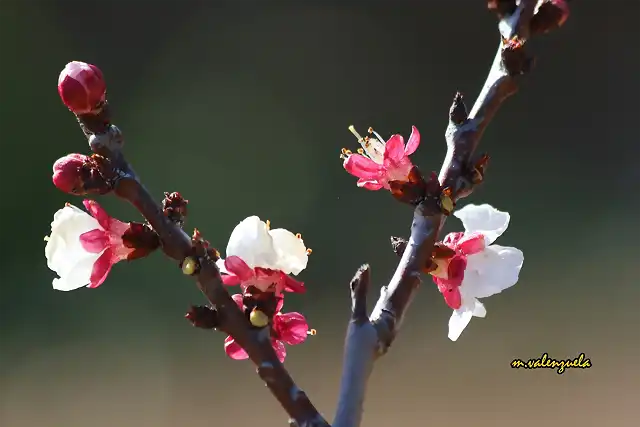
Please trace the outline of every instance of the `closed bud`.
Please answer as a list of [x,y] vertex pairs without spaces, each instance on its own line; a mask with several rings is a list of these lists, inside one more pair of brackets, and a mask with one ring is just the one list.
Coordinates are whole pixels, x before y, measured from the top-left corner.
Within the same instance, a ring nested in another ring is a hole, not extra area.
[[106,85],[101,70],[97,67],[93,65],[78,61],[72,61],[66,65],[59,75],[58,84],[58,92],[64,104],[74,113],[78,115],[93,113],[98,111],[102,102],[104,102],[106,94]]
[[84,166],[88,159],[88,156],[77,153],[71,153],[57,160],[53,166],[53,175],[52,179],[55,186],[63,192],[71,194],[80,194],[83,187],[82,171]]

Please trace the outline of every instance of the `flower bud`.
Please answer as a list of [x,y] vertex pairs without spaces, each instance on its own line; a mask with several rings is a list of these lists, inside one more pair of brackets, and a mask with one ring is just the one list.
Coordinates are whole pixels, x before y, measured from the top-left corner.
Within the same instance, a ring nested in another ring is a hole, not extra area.
[[66,193],[75,194],[83,188],[82,171],[83,166],[87,160],[88,156],[76,153],[71,153],[57,160],[53,166],[53,175],[52,179],[55,186],[62,191]]
[[91,113],[96,111],[99,104],[105,100],[106,90],[106,85],[101,70],[97,67],[93,65],[78,61],[72,61],[66,65],[59,75],[58,84],[58,92],[64,104],[74,113],[78,115]]
[[249,319],[251,324],[255,327],[260,328],[267,326],[269,322],[269,317],[263,312],[259,310],[255,309],[251,311]]

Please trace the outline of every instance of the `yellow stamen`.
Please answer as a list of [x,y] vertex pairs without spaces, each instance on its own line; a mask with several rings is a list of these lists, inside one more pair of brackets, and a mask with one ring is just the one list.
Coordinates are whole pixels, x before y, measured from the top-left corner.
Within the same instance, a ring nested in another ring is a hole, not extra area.
[[371,127],[368,128],[368,133],[371,134],[375,133],[374,132],[373,128]]
[[270,230],[270,226],[271,226],[270,220],[266,219],[268,220],[265,221],[267,229]]
[[358,148],[357,151],[358,154],[363,155],[364,155],[364,149],[362,148]]
[[301,233],[296,233],[295,236],[296,238],[300,239],[302,238]]
[[216,257],[219,258],[221,258],[221,256],[220,252],[216,249],[214,249],[215,253],[214,251]]
[[315,336],[317,333],[316,329],[310,329],[307,333],[308,335]]
[[307,256],[308,255],[312,254],[312,252],[313,252],[311,248],[310,248],[306,249]]
[[351,133],[357,137],[358,141],[362,141],[363,139],[361,135],[356,131],[354,126],[352,125],[350,125],[349,128],[348,128]]
[[47,242],[50,240],[50,236],[44,236],[44,241]]

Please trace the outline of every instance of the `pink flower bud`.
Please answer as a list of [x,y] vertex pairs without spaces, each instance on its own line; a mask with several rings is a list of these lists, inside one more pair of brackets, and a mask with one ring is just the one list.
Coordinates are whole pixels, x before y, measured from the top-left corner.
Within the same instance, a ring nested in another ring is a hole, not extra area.
[[77,193],[82,187],[82,169],[89,157],[85,155],[76,153],[71,153],[57,160],[53,166],[53,175],[52,179],[55,186],[63,192],[73,194]]
[[64,104],[74,113],[80,115],[94,112],[99,104],[105,100],[106,86],[101,70],[97,67],[93,65],[78,61],[72,61],[66,65],[59,75],[58,84],[58,92]]

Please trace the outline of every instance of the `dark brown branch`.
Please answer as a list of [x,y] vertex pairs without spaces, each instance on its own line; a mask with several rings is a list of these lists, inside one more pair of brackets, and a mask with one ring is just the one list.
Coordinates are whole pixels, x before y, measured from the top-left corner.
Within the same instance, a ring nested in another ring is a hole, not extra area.
[[[380,297],[369,319],[378,334],[371,338],[367,328],[353,329],[351,323],[348,331],[342,387],[334,427],[359,427],[361,406],[370,371],[359,369],[356,364],[347,362],[357,360],[360,365],[368,364],[387,351],[396,338],[406,312],[421,282],[421,272],[430,265],[440,231],[447,217],[430,197],[415,207],[409,240],[392,238],[393,249],[401,259],[388,285],[384,286]],[[516,80],[518,76],[527,72],[531,64],[523,48],[529,36],[530,23],[537,0],[522,0],[515,10],[515,1],[489,1],[489,5],[501,15],[500,29],[503,40],[499,47],[493,64],[483,87],[468,117],[462,97],[458,92],[455,97],[450,112],[450,119],[445,134],[448,149],[438,177],[440,184],[451,189],[453,201],[471,194],[474,186],[482,180],[488,157],[484,156],[477,162],[472,159],[484,131],[504,101],[517,90]],[[361,391],[362,395],[352,395]]]
[[257,368],[257,373],[288,414],[294,424],[300,427],[323,427],[329,426],[301,389],[299,389],[285,368],[279,361],[273,349],[266,329],[257,330],[251,326],[247,318],[232,299],[223,284],[218,270],[209,252],[196,250],[191,239],[181,228],[183,218],[186,213],[186,202],[174,194],[175,206],[167,206],[173,208],[167,215],[142,184],[131,167],[126,161],[121,151],[124,141],[120,130],[111,124],[107,103],[98,115],[87,115],[78,117],[79,122],[89,141],[92,151],[109,159],[116,177],[115,192],[118,196],[132,204],[145,218],[161,239],[162,249],[167,256],[181,263],[187,257],[197,256],[198,266],[193,275],[199,288],[215,310],[215,327],[233,337],[237,343],[243,347]]

